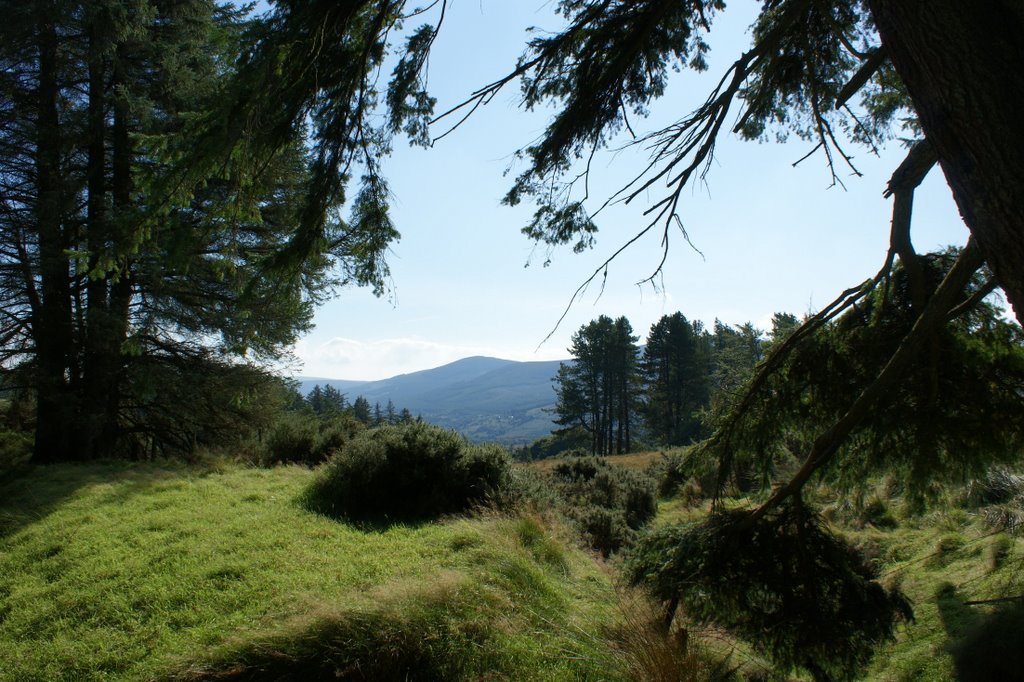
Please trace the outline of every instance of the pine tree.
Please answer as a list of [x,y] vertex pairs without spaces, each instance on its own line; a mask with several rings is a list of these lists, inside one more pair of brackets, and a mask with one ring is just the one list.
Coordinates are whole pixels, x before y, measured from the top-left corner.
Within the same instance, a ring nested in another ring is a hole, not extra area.
[[361,423],[368,426],[372,424],[373,418],[371,412],[371,407],[367,399],[361,395],[355,399],[352,405],[353,416]]
[[569,429],[580,428],[590,435],[592,453],[597,454],[625,453],[630,450],[632,442],[632,423],[635,417],[638,389],[638,349],[628,320],[624,317],[613,320],[604,315],[575,332],[569,352],[573,355],[573,362],[561,364],[555,379],[557,424]]
[[647,338],[642,363],[645,387],[643,409],[645,423],[651,436],[663,443],[670,445],[686,444],[698,440],[701,434],[700,411],[708,405],[710,384],[710,341],[699,321],[689,322],[680,312],[664,316],[652,326]]

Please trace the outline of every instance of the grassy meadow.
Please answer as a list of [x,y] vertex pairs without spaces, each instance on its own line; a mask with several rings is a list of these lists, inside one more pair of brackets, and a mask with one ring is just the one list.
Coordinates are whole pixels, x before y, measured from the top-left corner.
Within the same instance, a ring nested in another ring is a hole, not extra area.
[[[690,625],[690,657],[652,628],[658,613],[648,602],[616,584],[616,558],[606,563],[579,546],[562,523],[537,513],[488,511],[421,524],[353,525],[308,512],[297,501],[315,473],[300,466],[256,468],[234,464],[101,463],[42,467],[0,483],[0,681],[89,680],[393,679],[514,680],[709,680],[721,671],[758,678],[769,670],[765,662],[726,634]],[[898,583],[913,602],[916,620],[901,627],[897,643],[884,647],[864,675],[871,680],[955,680],[1020,679],[1019,655],[1024,611],[1015,600],[984,602],[1024,592],[1024,540],[991,528],[982,510],[951,501],[938,511],[916,516],[905,511],[899,498],[876,497],[864,508],[824,492],[820,501],[831,524],[877,563],[885,583]],[[698,519],[709,503],[680,496],[661,502],[655,525]],[[642,469],[661,459],[657,452],[611,459],[615,464]],[[549,471],[548,461],[523,468]]]
[[614,672],[615,662],[600,634],[615,619],[612,579],[586,554],[555,536],[537,519],[490,514],[426,524],[358,528],[304,511],[294,500],[313,474],[299,466],[259,469],[230,466],[198,470],[184,466],[115,464],[40,467],[0,488],[0,680],[246,679],[254,670],[317,673],[323,660],[344,670],[348,660],[355,679],[394,679],[402,669],[426,671],[428,677],[477,679],[489,671],[501,673],[497,679],[598,679]]

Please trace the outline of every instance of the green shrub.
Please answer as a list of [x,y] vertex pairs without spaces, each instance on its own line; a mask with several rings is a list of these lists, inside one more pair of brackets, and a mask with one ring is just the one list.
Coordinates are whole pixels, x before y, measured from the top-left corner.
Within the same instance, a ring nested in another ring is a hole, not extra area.
[[359,433],[321,469],[306,492],[304,501],[310,509],[331,516],[356,520],[389,521],[417,520],[464,511],[507,489],[510,481],[509,459],[504,449],[496,445],[472,445],[457,433],[420,422],[385,426]]
[[14,469],[28,462],[31,456],[33,441],[32,435],[20,431],[0,430],[0,474]]
[[520,508],[525,512],[543,515],[558,509],[561,502],[561,498],[549,475],[533,469],[517,467],[512,470],[512,483],[509,495],[512,504]]
[[575,523],[592,548],[607,556],[630,545],[634,539],[636,531],[648,523],[656,515],[657,503],[654,480],[637,471],[611,465],[600,457],[574,455],[558,463],[552,471],[553,480],[562,500],[566,515]]
[[320,422],[319,429],[312,453],[313,457],[311,464],[318,464],[324,462],[339,451],[359,433],[365,430],[366,426],[350,413],[342,413]]
[[746,510],[720,511],[697,523],[661,528],[644,536],[635,547],[624,568],[628,583],[645,587],[655,598],[681,607],[689,617],[702,621],[713,621],[775,661],[781,674],[802,667],[816,680],[849,680],[861,674],[878,644],[894,639],[897,623],[913,618],[910,604],[898,589],[887,590],[878,581],[878,567],[829,530],[818,514],[802,504],[787,502],[753,521]]
[[270,465],[288,463],[304,463],[308,464],[314,461],[314,452],[318,435],[317,419],[298,413],[284,415],[274,426],[267,439],[264,463]]
[[651,479],[635,471],[622,469],[618,479],[618,485],[620,486],[626,523],[630,528],[638,529],[644,526],[657,515],[657,501],[654,492],[654,485]]
[[275,425],[268,438],[261,458],[264,465],[270,465],[294,463],[315,466],[322,463],[339,450],[365,427],[350,414],[341,414],[325,419],[306,413],[294,412],[283,415]]
[[693,505],[714,495],[718,485],[718,472],[716,463],[695,456],[695,447],[691,446],[683,449],[678,449],[665,456],[664,460],[652,471],[658,483],[658,494],[663,498],[671,498],[681,493],[685,496],[688,505]]
[[552,470],[553,474],[562,481],[589,481],[600,471],[605,470],[611,466],[606,461],[581,450],[572,450],[564,455]]
[[668,455],[663,455],[662,459],[652,464],[652,474],[658,482],[658,494],[664,498],[671,498],[692,478],[684,464],[684,460],[678,451]]
[[588,541],[591,547],[601,553],[606,558],[612,554],[632,545],[636,536],[635,531],[626,524],[622,513],[617,511],[598,506],[591,505],[579,509],[573,516],[580,530]]

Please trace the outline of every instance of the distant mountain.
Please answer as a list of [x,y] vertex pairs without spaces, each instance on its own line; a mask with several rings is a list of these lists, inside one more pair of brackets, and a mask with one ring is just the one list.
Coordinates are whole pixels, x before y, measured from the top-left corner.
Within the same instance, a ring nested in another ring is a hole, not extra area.
[[372,405],[378,402],[384,407],[390,399],[398,409],[407,408],[415,415],[421,415],[426,421],[460,431],[473,441],[492,441],[509,445],[529,443],[551,432],[554,427],[550,414],[546,410],[554,406],[555,398],[552,382],[561,361],[520,362],[487,357],[470,357],[436,368],[376,381],[358,381],[315,378],[300,378],[300,390],[306,395],[316,384],[333,386],[352,400],[362,394]]

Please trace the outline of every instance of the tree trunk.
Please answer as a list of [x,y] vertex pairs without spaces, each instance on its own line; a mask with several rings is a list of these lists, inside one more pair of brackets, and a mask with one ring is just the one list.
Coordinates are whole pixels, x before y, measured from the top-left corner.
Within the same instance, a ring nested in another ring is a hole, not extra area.
[[[104,374],[100,377],[105,399],[103,403],[104,417],[100,438],[96,445],[98,456],[108,456],[120,434],[120,424],[119,420],[125,369],[122,347],[127,337],[129,312],[132,292],[130,256],[124,255],[125,262],[119,265],[110,286],[104,349]],[[130,112],[123,97],[119,97],[114,107],[112,196],[118,224],[114,235],[123,238],[127,227],[127,217],[132,213],[132,161],[134,152],[129,129]],[[127,57],[119,51],[114,71],[114,83],[126,83],[123,66]]]
[[1024,102],[1024,4],[1019,0],[989,0],[969,3],[962,0],[869,0],[869,5],[888,55],[909,93],[927,139],[933,144],[961,215],[1014,310],[1017,320],[1024,323],[1024,134],[1020,123]]
[[38,314],[33,315],[32,330],[36,351],[37,373],[37,424],[33,460],[41,463],[74,459],[78,453],[73,446],[77,406],[68,384],[68,373],[73,374],[72,316],[71,312],[69,263],[65,251],[67,246],[63,228],[64,196],[61,174],[61,142],[59,113],[58,44],[52,8],[41,4],[38,27],[39,57],[36,163],[38,189],[37,224],[39,243],[41,298]]

